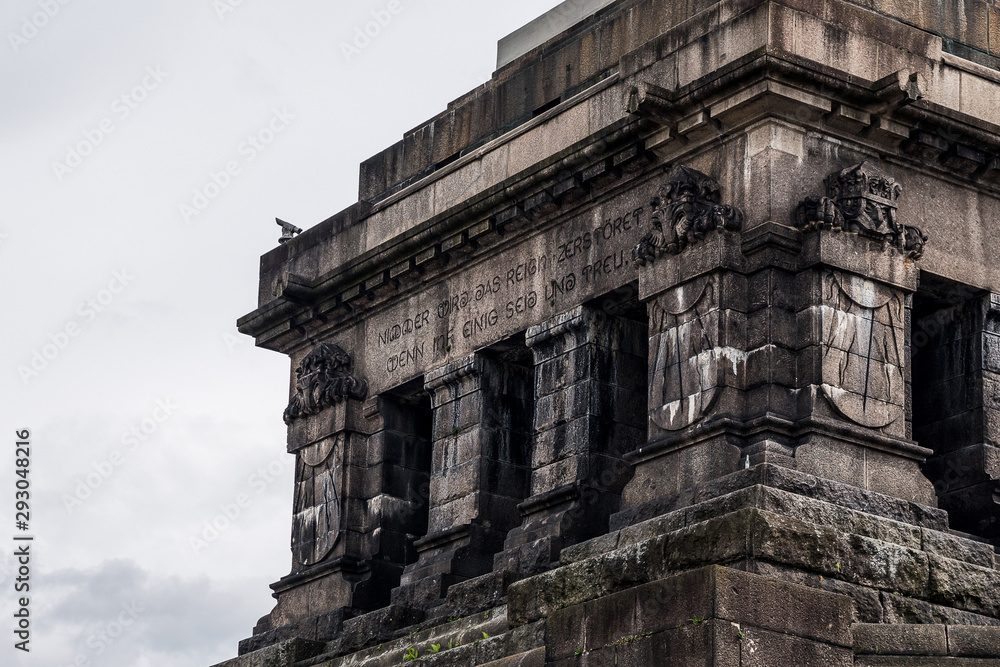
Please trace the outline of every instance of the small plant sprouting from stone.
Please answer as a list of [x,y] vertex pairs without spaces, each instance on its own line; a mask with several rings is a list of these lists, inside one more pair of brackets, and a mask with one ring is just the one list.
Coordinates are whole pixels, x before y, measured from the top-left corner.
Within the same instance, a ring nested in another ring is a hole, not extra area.
[[483,639],[488,639],[491,637],[485,632],[486,631],[482,632]]
[[404,654],[403,658],[404,662],[415,661],[419,656],[417,649],[413,647],[409,647]]
[[431,644],[428,650],[431,653],[438,653],[441,649],[441,644],[439,643],[437,644]]
[[705,621],[704,617],[700,617],[695,615],[688,619],[688,621],[694,625],[699,625]]
[[576,648],[575,655],[578,656],[582,655],[584,651],[583,647]]
[[452,429],[452,436],[457,435],[460,433],[460,429],[456,427]]
[[839,573],[841,570],[841,566],[839,562],[838,561],[835,565],[836,568]]

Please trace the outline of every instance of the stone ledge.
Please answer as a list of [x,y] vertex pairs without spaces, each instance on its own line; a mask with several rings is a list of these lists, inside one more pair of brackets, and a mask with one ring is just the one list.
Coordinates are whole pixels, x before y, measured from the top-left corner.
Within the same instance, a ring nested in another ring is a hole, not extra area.
[[606,547],[606,551],[511,585],[508,590],[508,612],[513,626],[537,620],[561,609],[622,591],[680,571],[710,563],[766,562],[887,593],[1000,619],[1000,572],[992,568],[985,568],[871,538],[848,533],[755,508],[745,508],[689,526],[678,528],[625,547]]
[[948,654],[948,646],[945,625],[910,625],[858,624],[852,627],[855,654],[863,655],[943,656]]
[[837,655],[843,660],[850,643],[851,600],[847,597],[717,566],[710,566],[670,576],[635,588],[556,611],[548,619],[546,651],[549,661],[556,664],[583,655],[592,661],[604,656],[617,655],[619,663],[599,661],[595,664],[665,664],[657,660],[621,661],[625,656],[635,654],[661,658],[651,647],[673,646],[674,651],[681,646],[693,656],[713,644],[716,651],[736,655],[771,637],[782,637],[785,645],[813,646],[821,654]]
[[859,656],[854,663],[855,667],[996,667],[997,663],[995,659],[958,658],[952,657],[879,656]]
[[941,531],[948,530],[948,516],[945,511],[858,488],[854,486],[817,477],[772,464],[760,464],[748,470],[742,470],[631,509],[622,511],[611,517],[611,530],[615,531],[722,495],[757,484],[762,485],[903,523]]
[[296,663],[313,658],[321,654],[325,647],[322,643],[300,639],[296,638],[271,646],[262,649],[216,665],[214,667],[291,667]]
[[573,563],[607,551],[632,545],[654,536],[698,523],[712,517],[740,509],[755,508],[798,519],[844,532],[934,554],[986,568],[995,568],[996,564],[994,552],[991,545],[939,531],[920,527],[788,492],[765,485],[754,485],[622,529],[567,548],[561,555],[563,565]]
[[984,626],[946,626],[948,654],[953,656],[970,657],[981,657],[1000,658],[1000,627]]

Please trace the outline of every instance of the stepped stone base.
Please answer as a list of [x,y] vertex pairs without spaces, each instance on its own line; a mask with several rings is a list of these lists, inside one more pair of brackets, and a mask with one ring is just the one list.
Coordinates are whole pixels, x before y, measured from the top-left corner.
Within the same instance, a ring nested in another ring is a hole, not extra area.
[[426,612],[394,607],[345,620],[340,635],[324,643],[294,640],[244,655],[219,667],[385,666],[402,664],[410,648],[416,665],[581,665],[763,665],[1000,665],[1000,572],[993,546],[949,530],[942,511],[763,463],[613,517],[613,532],[563,550],[558,568],[517,581],[508,573],[494,573],[452,586],[444,604]]

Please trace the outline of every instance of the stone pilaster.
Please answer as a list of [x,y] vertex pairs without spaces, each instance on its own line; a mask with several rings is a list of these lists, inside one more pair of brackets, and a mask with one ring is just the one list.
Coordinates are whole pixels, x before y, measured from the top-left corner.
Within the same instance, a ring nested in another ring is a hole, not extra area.
[[494,554],[502,549],[506,533],[520,522],[516,506],[528,495],[529,450],[532,418],[531,370],[498,356],[486,353],[472,355],[425,375],[425,385],[433,408],[433,449],[427,534],[415,542],[419,559],[404,570],[400,587],[393,591],[393,603],[418,608],[436,606],[451,585],[492,571]]
[[919,468],[931,451],[912,441],[909,400],[909,308],[920,275],[916,265],[926,240],[920,230],[895,219],[900,187],[872,163],[862,163],[827,178],[828,196],[804,200],[792,225],[766,223],[742,232],[742,213],[721,203],[717,184],[707,176],[680,166],[669,174],[654,205],[654,230],[634,252],[640,266],[640,294],[649,311],[649,441],[630,456],[637,473],[624,492],[623,506],[630,509],[746,467],[767,462],[933,507],[934,490]]
[[720,204],[719,186],[712,178],[686,167],[676,167],[666,178],[653,205],[653,229],[633,252],[639,266],[640,299],[648,305],[648,441],[628,456],[635,466],[635,474],[623,493],[623,507],[632,508],[737,470],[741,464],[741,448],[725,433],[725,425],[740,422],[743,411],[742,393],[747,367],[746,312],[747,291],[739,234],[744,218],[740,211]]
[[557,561],[562,548],[606,532],[609,516],[619,508],[621,491],[632,470],[622,457],[645,440],[644,412],[646,363],[645,328],[642,323],[610,315],[586,306],[579,306],[527,331],[526,342],[532,351],[535,365],[534,380],[534,445],[532,451],[531,497],[519,506],[524,521],[507,535],[504,551],[496,557],[496,568],[528,575],[548,568]]
[[828,176],[826,197],[806,199],[797,210],[796,225],[803,233],[798,285],[809,302],[796,315],[801,347],[798,362],[800,421],[806,430],[796,442],[796,467],[800,471],[930,506],[936,505],[933,487],[920,470],[930,451],[912,440],[909,382],[910,307],[919,280],[918,262],[926,239],[919,229],[897,221],[897,204],[903,188],[876,166],[866,162]]
[[355,536],[366,528],[357,521],[358,513],[350,510],[352,488],[360,485],[365,474],[364,457],[368,435],[362,402],[367,392],[367,382],[351,375],[352,359],[339,346],[323,342],[313,348],[296,369],[296,392],[284,414],[288,429],[288,452],[295,456],[295,478],[291,542],[292,558],[291,572],[272,586],[277,603],[273,611],[258,624],[254,637],[246,641],[240,650],[251,650],[290,637],[322,641],[335,635],[355,605],[354,592],[356,584],[370,575],[368,562],[352,546]]

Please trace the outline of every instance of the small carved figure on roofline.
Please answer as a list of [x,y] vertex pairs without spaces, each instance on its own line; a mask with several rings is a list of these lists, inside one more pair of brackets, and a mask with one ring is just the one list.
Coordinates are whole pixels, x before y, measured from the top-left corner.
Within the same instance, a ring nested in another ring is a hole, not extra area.
[[743,212],[731,206],[721,205],[719,184],[707,175],[679,164],[670,173],[666,181],[652,200],[654,230],[650,231],[633,250],[633,259],[636,263],[645,264],[664,254],[677,254],[702,239],[710,232],[717,230],[741,231],[744,219]]
[[284,420],[286,424],[298,418],[319,413],[323,409],[347,399],[363,400],[367,394],[367,381],[350,375],[352,362],[350,356],[340,347],[331,343],[320,343],[307,355],[296,369],[297,381],[297,392],[284,412]]

